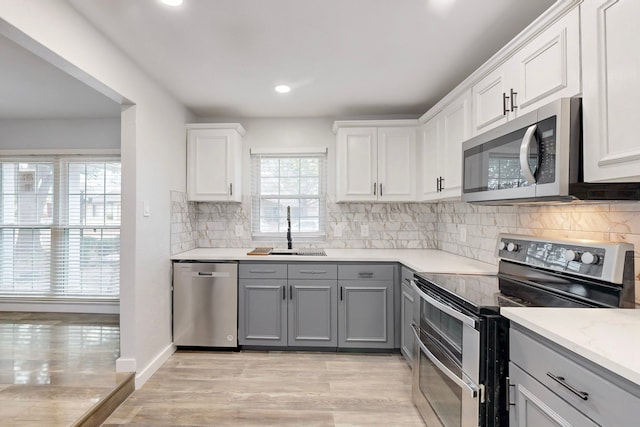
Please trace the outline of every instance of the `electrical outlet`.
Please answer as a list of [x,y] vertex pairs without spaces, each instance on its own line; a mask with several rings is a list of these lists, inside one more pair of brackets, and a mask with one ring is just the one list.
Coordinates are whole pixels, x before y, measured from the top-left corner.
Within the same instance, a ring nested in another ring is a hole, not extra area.
[[334,229],[334,237],[342,237],[343,233],[343,230],[341,225],[339,224],[337,224]]
[[236,225],[235,230],[235,236],[238,237],[242,237],[243,235],[243,226],[241,225]]
[[365,224],[363,224],[360,229],[361,233],[361,237],[368,237],[369,235],[369,226]]
[[467,238],[467,231],[466,226],[460,226],[459,229],[459,241],[462,242],[466,242]]

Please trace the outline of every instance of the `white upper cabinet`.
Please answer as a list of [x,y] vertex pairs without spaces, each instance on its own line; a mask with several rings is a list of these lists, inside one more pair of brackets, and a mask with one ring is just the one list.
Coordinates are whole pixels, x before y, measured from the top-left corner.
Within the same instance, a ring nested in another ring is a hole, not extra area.
[[420,199],[424,201],[461,196],[462,154],[462,143],[470,137],[470,100],[469,92],[465,92],[422,126],[422,136],[421,169],[422,177]]
[[473,135],[478,135],[505,122],[561,97],[572,97],[581,93],[580,68],[580,9],[576,7],[541,33],[519,50],[496,69],[472,86],[473,108]]
[[588,0],[583,3],[582,40],[584,90],[583,97],[584,157],[584,178],[586,182],[601,181],[640,181],[640,121],[637,101],[640,97],[640,30],[637,25],[640,15],[640,0]]
[[214,201],[241,202],[241,170],[242,138],[245,133],[244,128],[238,124],[189,124],[187,128],[187,187],[188,201]]
[[408,126],[384,126],[385,122],[370,123],[376,126],[364,126],[369,122],[336,122],[333,129],[337,132],[336,151],[336,163],[337,183],[336,198],[338,202],[351,201],[416,201],[416,130],[415,121],[411,120],[400,123],[414,123]]

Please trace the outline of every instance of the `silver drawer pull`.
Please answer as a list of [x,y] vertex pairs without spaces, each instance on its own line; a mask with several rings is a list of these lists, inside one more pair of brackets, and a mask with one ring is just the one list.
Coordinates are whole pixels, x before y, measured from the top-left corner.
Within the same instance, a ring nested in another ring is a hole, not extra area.
[[363,277],[370,278],[374,276],[374,273],[372,272],[359,272],[358,275],[359,277]]
[[250,273],[263,274],[274,274],[278,271],[274,270],[249,270]]
[[588,400],[589,393],[581,391],[572,386],[566,382],[565,378],[561,376],[557,376],[547,371],[547,376],[549,377],[574,394],[580,398],[585,401]]
[[302,274],[325,274],[328,272],[325,270],[299,270],[299,273]]

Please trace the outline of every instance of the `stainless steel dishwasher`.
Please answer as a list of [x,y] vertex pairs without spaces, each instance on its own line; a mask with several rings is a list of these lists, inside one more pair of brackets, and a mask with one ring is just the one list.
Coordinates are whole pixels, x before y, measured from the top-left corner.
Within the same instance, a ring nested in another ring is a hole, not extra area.
[[174,344],[178,346],[226,347],[237,347],[237,262],[175,262],[174,266],[173,285],[173,336]]

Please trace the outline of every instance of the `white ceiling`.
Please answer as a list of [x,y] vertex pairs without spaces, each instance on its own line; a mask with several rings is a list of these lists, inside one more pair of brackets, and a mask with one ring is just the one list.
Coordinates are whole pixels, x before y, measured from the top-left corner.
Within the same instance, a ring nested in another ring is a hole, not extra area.
[[[151,76],[197,115],[204,118],[277,117],[307,117],[326,116],[339,118],[418,117],[552,4],[553,0],[186,0],[182,7],[175,9],[161,4],[159,0],[66,0],[135,61]],[[119,117],[120,105],[11,41],[0,36],[0,119],[46,118]],[[294,87],[290,94],[280,95],[272,89],[283,82]]]
[[48,119],[120,117],[120,105],[46,61],[3,36],[0,36],[0,92],[0,119]]
[[[327,116],[343,118],[386,116],[416,117],[423,113],[551,5],[555,0],[188,0],[179,8],[170,8],[155,0],[67,0],[67,1],[199,117],[300,117]],[[293,91],[285,95],[274,93],[273,86],[283,83],[292,85]]]

